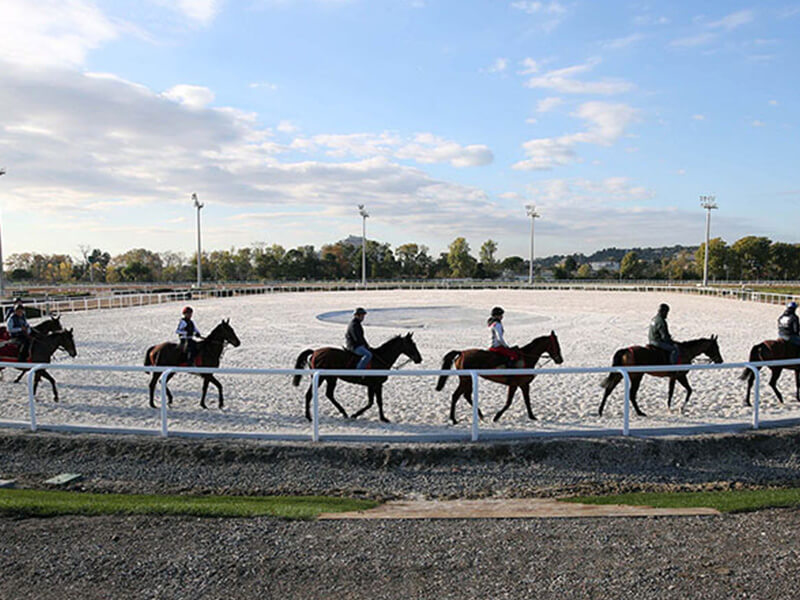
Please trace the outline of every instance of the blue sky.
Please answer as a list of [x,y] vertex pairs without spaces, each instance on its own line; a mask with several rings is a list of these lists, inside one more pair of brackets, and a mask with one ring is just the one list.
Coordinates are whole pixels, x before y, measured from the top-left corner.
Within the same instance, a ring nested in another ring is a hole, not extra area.
[[368,235],[394,245],[419,241],[438,254],[457,235],[465,235],[475,252],[487,238],[499,241],[499,255],[527,255],[529,226],[524,204],[537,205],[536,255],[619,247],[700,243],[705,233],[699,195],[716,194],[721,209],[713,214],[713,233],[732,241],[749,233],[797,243],[798,159],[798,38],[800,2],[702,3],[385,0],[142,0],[138,2],[0,0],[0,165],[9,171],[0,180],[4,255],[26,251],[77,253],[81,243],[116,253],[134,247],[191,252],[194,247],[193,191],[203,200],[204,245],[211,250],[260,242],[319,246],[361,231],[356,205],[364,202],[369,210]]

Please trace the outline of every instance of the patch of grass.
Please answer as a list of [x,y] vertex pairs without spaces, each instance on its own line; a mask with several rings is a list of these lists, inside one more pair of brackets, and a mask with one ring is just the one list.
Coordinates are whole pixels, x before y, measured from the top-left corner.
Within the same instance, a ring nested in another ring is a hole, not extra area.
[[568,502],[591,504],[620,504],[665,508],[708,507],[724,512],[746,512],[769,508],[795,507],[800,505],[800,488],[785,488],[781,489],[742,490],[698,492],[651,493],[642,492],[607,496],[590,496],[567,498],[561,500]]
[[338,512],[369,509],[379,504],[373,501],[328,497],[259,496],[192,496],[168,495],[103,494],[61,491],[0,489],[0,514],[21,517],[47,517],[63,515],[184,515],[206,517],[244,517],[267,516],[289,519],[313,519],[323,512]]

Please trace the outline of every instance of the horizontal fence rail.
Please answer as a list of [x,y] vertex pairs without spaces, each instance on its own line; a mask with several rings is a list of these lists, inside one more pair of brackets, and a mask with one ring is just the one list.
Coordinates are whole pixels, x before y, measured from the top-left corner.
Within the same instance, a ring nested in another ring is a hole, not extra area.
[[[752,417],[751,429],[760,428],[760,368],[773,366],[800,367],[800,359],[758,362],[618,367],[570,367],[523,369],[417,370],[377,370],[275,369],[146,366],[13,363],[14,367],[30,368],[27,376],[29,419],[27,423],[0,422],[0,426],[13,427],[23,425],[35,432],[39,429],[62,430],[81,432],[158,434],[162,436],[251,437],[280,440],[293,440],[304,439],[313,441],[343,439],[353,441],[387,441],[386,435],[323,436],[320,432],[319,405],[319,384],[321,378],[327,376],[410,377],[469,376],[473,385],[473,401],[470,434],[433,434],[425,436],[393,435],[397,441],[427,441],[470,440],[474,442],[505,437],[502,432],[481,432],[479,414],[479,376],[528,375],[605,374],[614,373],[621,374],[625,382],[624,391],[623,420],[620,428],[599,431],[604,435],[630,435],[630,373],[643,373],[743,369],[750,369],[754,374]],[[307,436],[285,435],[266,432],[255,434],[226,432],[220,433],[189,431],[172,431],[169,427],[169,413],[165,382],[170,375],[179,373],[194,374],[213,374],[291,376],[297,375],[312,376],[312,417],[311,430]],[[37,422],[36,405],[33,389],[35,373],[42,369],[64,371],[103,372],[160,373],[160,427],[158,431],[143,429],[134,430],[99,426],[42,425]],[[513,433],[514,438],[535,437],[543,434],[537,432]],[[593,435],[584,431],[581,435]]]

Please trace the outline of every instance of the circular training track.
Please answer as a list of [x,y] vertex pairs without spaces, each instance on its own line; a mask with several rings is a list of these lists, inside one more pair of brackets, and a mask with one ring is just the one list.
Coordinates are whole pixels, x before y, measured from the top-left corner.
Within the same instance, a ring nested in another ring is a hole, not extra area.
[[[554,329],[559,338],[566,368],[608,366],[616,349],[646,342],[649,321],[661,301],[671,304],[670,325],[673,336],[680,341],[717,334],[725,362],[745,362],[752,344],[774,337],[778,307],[750,302],[680,294],[534,290],[393,290],[357,292],[306,292],[207,300],[196,303],[195,321],[204,334],[223,318],[229,318],[243,345],[226,351],[221,366],[243,368],[292,368],[299,353],[306,348],[342,345],[345,324],[354,306],[366,306],[365,334],[373,347],[394,335],[411,331],[424,360],[416,369],[439,369],[443,355],[450,350],[488,345],[485,317],[493,305],[505,307],[506,341],[521,345]],[[201,382],[195,377],[180,374],[169,384],[176,398],[169,412],[170,431],[310,436],[310,425],[304,418],[303,398],[310,379],[293,388],[287,375],[223,375],[218,376],[225,387],[226,408],[218,411],[213,386],[209,391],[209,411],[199,408]],[[55,371],[62,402],[54,404],[48,384],[43,381],[37,394],[37,419],[42,426],[74,425],[159,430],[159,411],[147,407],[147,375],[139,373]],[[539,375],[530,388],[537,421],[528,421],[520,395],[499,423],[481,422],[481,431],[521,435],[619,432],[622,421],[622,385],[612,395],[602,418],[597,416],[602,374]],[[468,432],[471,412],[462,400],[457,408],[460,425],[448,426],[449,399],[457,380],[451,377],[442,393],[434,391],[435,377],[394,377],[384,386],[384,406],[390,424],[379,423],[375,408],[357,420],[343,420],[322,394],[320,400],[320,430],[325,435],[435,437]],[[142,365],[146,347],[173,338],[181,307],[175,303],[155,306],[65,314],[61,322],[74,330],[79,356],[73,360],[60,355],[58,361],[79,364]],[[647,418],[631,417],[631,428],[683,430],[699,426],[745,426],[752,420],[752,410],[743,406],[745,388],[736,369],[689,373],[694,395],[683,413],[666,408],[667,379],[645,377],[638,398]],[[0,388],[0,422],[28,420],[27,386],[12,383],[8,371]],[[789,400],[781,406],[768,389],[763,390],[761,415],[764,420],[800,418],[800,405],[793,401],[793,379],[786,374],[780,383]],[[491,416],[504,404],[506,388],[483,380],[480,386],[480,406]],[[340,383],[335,394],[350,414],[366,403],[366,388]],[[683,389],[676,387],[677,406],[683,401]]]

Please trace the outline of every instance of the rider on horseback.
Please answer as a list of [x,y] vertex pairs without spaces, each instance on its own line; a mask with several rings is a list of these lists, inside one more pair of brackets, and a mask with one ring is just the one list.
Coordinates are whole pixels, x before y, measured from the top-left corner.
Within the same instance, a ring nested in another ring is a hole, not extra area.
[[659,307],[658,313],[653,318],[650,323],[649,330],[649,344],[653,346],[664,350],[670,353],[669,358],[671,364],[677,364],[679,356],[679,350],[677,345],[672,338],[669,332],[666,320],[669,310],[669,306],[663,302]]
[[182,317],[178,325],[176,332],[180,338],[180,350],[182,354],[186,356],[187,361],[191,366],[197,354],[197,343],[193,337],[202,337],[199,331],[192,320],[193,310],[191,307],[187,306],[182,309]]
[[372,354],[365,339],[362,322],[367,312],[363,307],[357,307],[353,314],[353,317],[348,326],[345,337],[347,349],[361,357],[355,369],[365,369],[372,358]]
[[796,313],[797,303],[791,300],[787,305],[785,310],[778,320],[778,333],[780,338],[786,341],[793,346],[800,347],[800,321]]
[[504,331],[502,324],[502,320],[504,315],[504,309],[496,305],[491,312],[491,316],[487,319],[487,324],[491,331],[492,336],[490,350],[492,352],[498,353],[506,359],[506,363],[508,367],[513,367],[516,362],[520,359],[520,355],[519,351],[508,346],[503,337]]
[[28,359],[28,353],[32,339],[32,330],[27,321],[24,307],[22,303],[17,303],[14,307],[14,311],[9,317],[6,323],[7,330],[11,339],[19,347],[18,360],[25,363]]

